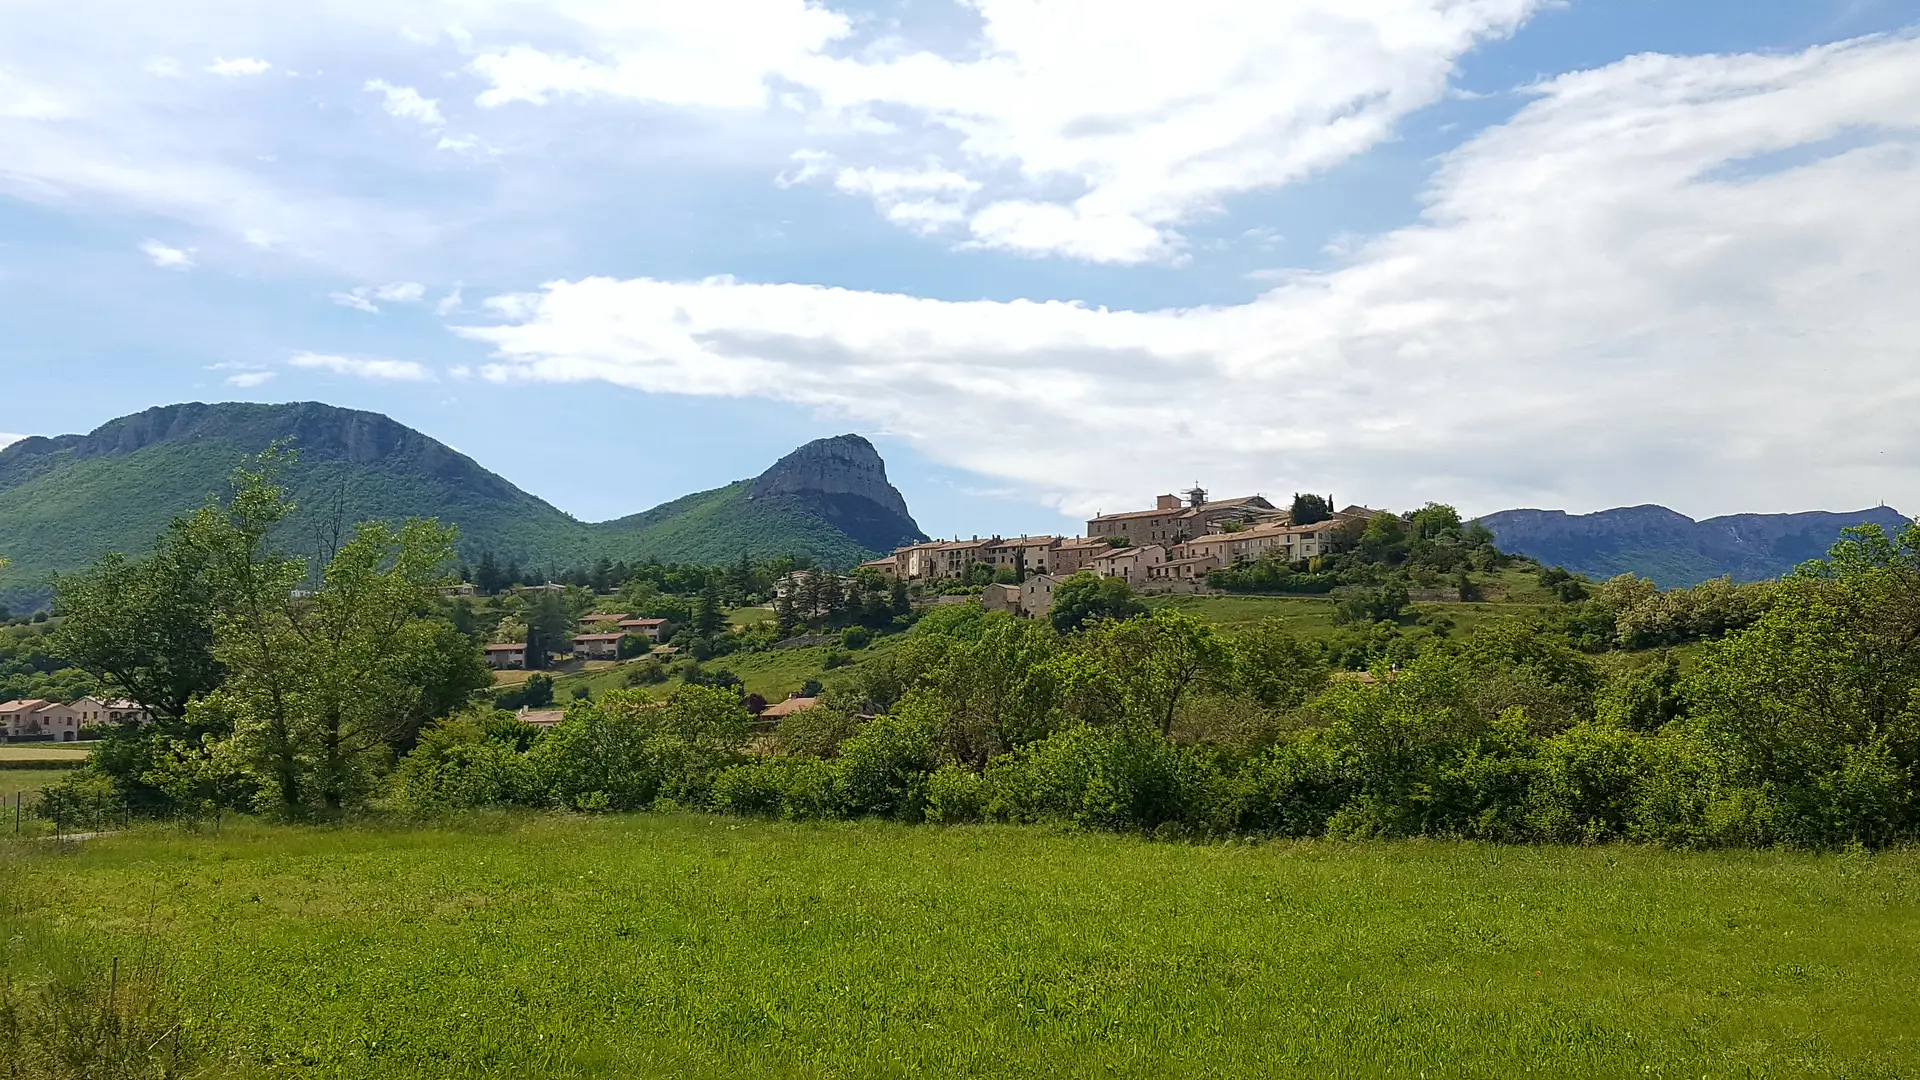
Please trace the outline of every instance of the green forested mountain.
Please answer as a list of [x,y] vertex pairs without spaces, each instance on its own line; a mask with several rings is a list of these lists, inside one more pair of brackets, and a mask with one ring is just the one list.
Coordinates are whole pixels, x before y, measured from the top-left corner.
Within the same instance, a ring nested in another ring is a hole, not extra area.
[[280,541],[293,552],[315,551],[332,522],[428,515],[460,526],[462,555],[488,553],[532,567],[566,567],[599,558],[711,561],[793,554],[844,565],[920,535],[873,448],[855,435],[820,441],[790,455],[761,478],[691,495],[626,519],[598,524],[582,522],[519,488],[443,444],[384,416],[314,403],[277,405],[192,403],[157,408],[109,422],[90,434],[27,439],[0,450],[0,555],[14,564],[0,584],[0,602],[18,609],[45,603],[51,574],[87,565],[108,551],[143,553],[169,519],[224,491],[229,473],[245,458],[280,440],[299,453],[284,480],[301,508],[288,522]]

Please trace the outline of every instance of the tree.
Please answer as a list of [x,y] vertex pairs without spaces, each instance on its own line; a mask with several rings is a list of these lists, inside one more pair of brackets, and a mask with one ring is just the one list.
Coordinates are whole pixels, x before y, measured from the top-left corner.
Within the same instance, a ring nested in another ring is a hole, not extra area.
[[1233,683],[1238,690],[1264,707],[1280,709],[1299,707],[1324,689],[1328,681],[1327,665],[1319,649],[1308,646],[1290,631],[1282,620],[1270,618],[1241,633],[1232,641]]
[[840,613],[845,605],[846,595],[841,578],[831,570],[822,570],[817,572],[817,600],[818,610],[821,616],[830,620]]
[[528,677],[522,685],[521,699],[524,705],[530,708],[544,708],[552,705],[554,701],[554,681],[552,676],[543,672],[536,672]]
[[1231,654],[1210,625],[1174,609],[1162,609],[1150,615],[1096,623],[1075,641],[1072,651],[1098,664],[1117,693],[1125,719],[1170,736],[1181,700],[1202,681],[1220,679],[1231,670]]
[[480,593],[488,595],[496,594],[508,586],[507,573],[498,564],[492,551],[483,552],[475,569],[472,583]]
[[1291,506],[1291,524],[1298,526],[1310,525],[1327,520],[1332,517],[1333,509],[1329,501],[1319,495],[1295,493]]
[[718,579],[711,576],[700,593],[693,617],[693,628],[700,636],[710,638],[718,633],[725,625],[725,618],[722,610]]
[[1405,554],[1407,539],[1406,523],[1396,515],[1382,510],[1369,519],[1359,541],[1359,549],[1369,560],[1379,563],[1388,563],[1396,561]]
[[1055,590],[1050,619],[1056,630],[1063,633],[1071,632],[1099,619],[1124,619],[1144,612],[1145,608],[1136,600],[1124,579],[1113,577],[1100,577],[1089,571],[1081,571],[1066,578]]
[[896,617],[908,615],[911,610],[911,601],[907,583],[904,579],[896,578],[889,584],[889,612]]
[[774,605],[776,640],[784,640],[792,636],[799,624],[795,603],[794,590],[790,587],[777,594]]
[[567,611],[559,593],[549,589],[540,590],[526,613],[527,633],[527,663],[529,667],[545,667],[552,652],[571,652],[574,621]]
[[110,553],[84,573],[56,578],[56,610],[65,617],[53,640],[54,650],[69,662],[110,684],[123,696],[146,706],[157,720],[177,722],[185,718],[189,703],[218,686],[223,673],[213,654],[215,615],[219,598],[212,570],[211,531],[218,523],[217,511],[209,508],[189,517],[176,519],[161,536],[152,555],[139,561]]
[[311,597],[247,603],[223,617],[214,652],[228,670],[228,680],[208,701],[236,719],[232,744],[238,756],[272,778],[283,811],[294,812],[315,803],[335,812],[368,791],[373,773],[399,745],[409,745],[427,719],[453,711],[491,681],[472,642],[443,621],[429,617],[451,556],[455,530],[417,519],[396,528],[383,522],[362,523],[330,561]]

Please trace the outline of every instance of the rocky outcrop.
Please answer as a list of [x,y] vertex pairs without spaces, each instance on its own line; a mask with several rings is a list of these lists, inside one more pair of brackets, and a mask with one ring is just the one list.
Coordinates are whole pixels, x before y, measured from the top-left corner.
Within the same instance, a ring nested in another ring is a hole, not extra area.
[[750,484],[748,500],[786,505],[817,515],[870,550],[886,552],[901,544],[924,541],[926,537],[912,517],[903,496],[888,480],[884,461],[871,443],[859,435],[849,434],[809,442],[782,458]]
[[1650,578],[1665,587],[1685,586],[1728,574],[1739,581],[1778,577],[1802,562],[1822,556],[1846,527],[1873,522],[1892,532],[1903,528],[1910,519],[1888,507],[1841,513],[1742,514],[1697,521],[1662,506],[1642,505],[1575,516],[1559,510],[1520,509],[1500,512],[1479,519],[1494,533],[1498,547],[1601,579],[1630,571]]

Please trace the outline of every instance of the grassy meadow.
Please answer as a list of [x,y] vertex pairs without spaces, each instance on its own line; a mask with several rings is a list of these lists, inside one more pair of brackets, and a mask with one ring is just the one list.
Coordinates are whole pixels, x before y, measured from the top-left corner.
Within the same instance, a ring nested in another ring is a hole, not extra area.
[[1014,827],[810,826],[673,814],[588,818],[530,816],[478,818],[458,827],[297,829],[228,824],[221,836],[139,831],[60,850],[15,844],[3,866],[9,895],[26,899],[26,940],[63,940],[93,956],[159,956],[194,1040],[234,1074],[309,1077],[1161,1077],[1588,1076],[1897,1078],[1920,1075],[1920,852],[1849,856],[1473,846],[1447,843],[1178,845]]

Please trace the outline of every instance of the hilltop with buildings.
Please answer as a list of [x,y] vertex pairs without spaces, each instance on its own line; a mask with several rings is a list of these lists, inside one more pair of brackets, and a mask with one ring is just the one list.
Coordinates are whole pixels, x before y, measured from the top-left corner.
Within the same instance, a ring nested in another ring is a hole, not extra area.
[[981,585],[983,606],[1029,614],[1044,613],[1051,604],[1054,585],[1081,570],[1121,580],[1139,592],[1194,592],[1205,587],[1209,573],[1262,558],[1303,564],[1329,553],[1334,531],[1349,522],[1365,523],[1377,512],[1357,505],[1333,512],[1330,499],[1308,496],[1284,510],[1260,495],[1214,500],[1198,485],[1183,495],[1161,494],[1151,509],[1097,515],[1087,521],[1085,536],[982,536],[901,546],[890,555],[860,564],[888,578],[927,588],[956,582]]

